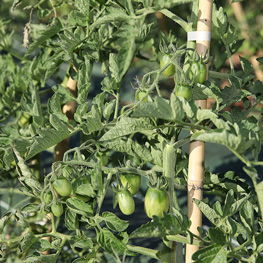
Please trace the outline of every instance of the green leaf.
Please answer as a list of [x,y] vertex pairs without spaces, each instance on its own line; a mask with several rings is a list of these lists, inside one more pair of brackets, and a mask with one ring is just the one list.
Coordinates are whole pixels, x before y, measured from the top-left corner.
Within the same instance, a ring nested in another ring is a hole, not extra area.
[[66,88],[61,85],[58,84],[58,85],[53,86],[52,89],[55,93],[59,95],[61,103],[64,104],[71,101],[76,101],[76,99],[70,91]]
[[130,221],[126,221],[122,220],[119,218],[114,214],[110,212],[103,212],[102,215],[102,217],[106,224],[108,228],[112,230],[112,231],[119,232],[123,231],[128,228],[129,222]]
[[226,238],[224,234],[221,230],[213,228],[209,228],[208,233],[208,235],[213,242],[215,243],[224,245],[227,241],[226,242]]
[[25,56],[27,56],[33,52],[33,51],[39,47],[48,40],[58,33],[63,29],[63,25],[59,19],[55,19],[54,18],[53,23],[40,33],[40,35],[35,41],[30,44],[26,53]]
[[0,219],[0,231],[2,234],[4,227],[11,217],[12,215],[12,213],[10,212],[6,214]]
[[83,114],[84,116],[87,112],[89,107],[89,102],[86,102],[78,106],[74,115],[74,118],[77,122],[82,123],[83,119]]
[[65,214],[65,225],[68,230],[73,231],[79,228],[79,222],[78,217],[76,213],[69,209],[66,209]]
[[171,105],[173,117],[173,120],[178,121],[182,121],[182,119],[184,115],[184,109],[183,105],[186,106],[187,104],[187,102],[184,102],[183,98],[180,98],[173,93],[171,95]]
[[214,3],[213,8],[212,21],[221,38],[223,38],[225,33],[226,33],[228,26],[228,20],[223,8],[221,6],[217,11]]
[[67,206],[72,212],[86,216],[92,216],[93,212],[93,210],[90,204],[84,202],[84,201],[77,199],[73,198],[69,198],[66,200],[66,204]]
[[143,145],[138,143],[138,142],[131,140],[133,139],[128,138],[127,140],[121,139],[117,139],[110,141],[106,143],[107,148],[120,152],[126,153],[132,156],[138,156],[143,160],[147,162],[151,162],[155,160],[154,159],[152,155],[150,150]]
[[108,120],[114,111],[116,103],[116,100],[111,100],[113,101],[107,102],[106,101],[105,106],[103,112],[103,117],[107,120]]
[[88,184],[87,183],[79,185],[76,191],[77,194],[88,196],[93,197],[95,197],[96,193],[95,193],[91,184]]
[[226,247],[219,244],[213,244],[213,245],[203,248],[199,249],[198,251],[193,254],[192,259],[193,259],[195,263],[227,263],[227,258],[228,252],[226,249]]
[[120,39],[122,43],[121,42],[121,47],[118,53],[118,61],[120,72],[120,79],[124,79],[123,78],[129,69],[133,60],[134,59],[137,48],[137,45],[135,37],[130,31],[127,31],[126,37],[124,39]]
[[154,100],[154,102],[146,102],[139,104],[139,106],[134,110],[133,117],[137,118],[141,117],[156,118],[167,120],[173,120],[176,116],[174,117],[172,109],[168,101],[160,97],[156,96]]
[[88,238],[84,235],[80,236],[72,236],[71,240],[69,241],[73,242],[73,246],[76,247],[84,249],[88,249],[93,247],[93,243],[91,238]]
[[243,224],[247,231],[249,231],[249,233],[252,233],[254,229],[254,210],[253,206],[251,202],[247,200],[245,204],[242,207],[240,211],[240,217]]
[[107,132],[101,137],[99,141],[104,141],[111,140],[127,135],[138,132],[141,132],[146,130],[150,130],[154,129],[154,126],[147,120],[131,118],[127,117],[122,117],[119,122],[115,123],[117,124]]
[[109,68],[113,78],[114,78],[117,83],[119,83],[121,79],[120,74],[120,70],[118,64],[118,56],[116,54],[112,53],[110,53],[109,58]]
[[82,104],[86,102],[90,89],[91,85],[90,80],[92,72],[93,66],[93,65],[90,60],[90,58],[86,55],[85,54],[83,58],[84,60],[84,61],[79,67],[77,74],[78,92],[77,102],[81,105]]
[[185,223],[181,225],[178,220],[176,216],[164,213],[164,217],[161,218],[156,216],[153,216],[153,220],[138,228],[134,231],[131,233],[130,238],[154,237],[163,237],[168,234],[175,235],[185,233],[186,229],[185,228]]
[[20,248],[22,253],[26,252],[38,239],[35,236],[31,231],[27,231],[24,235],[20,243]]
[[[40,134],[33,138],[33,142],[29,150],[28,154],[26,158],[27,160],[31,158],[42,151],[47,149],[65,139],[69,137],[68,127],[60,121],[58,117],[56,117],[52,114],[51,120],[52,120],[53,125],[57,127],[59,129],[47,128],[43,128],[37,131]],[[61,126],[59,125],[62,124]]]
[[86,121],[81,123],[80,127],[84,133],[88,135],[93,132],[101,130],[103,127],[101,121],[101,117],[98,109],[96,105],[93,105],[90,112],[87,114],[85,116]]
[[241,145],[242,141],[242,137],[239,133],[239,135],[235,135],[226,131],[227,130],[222,130],[224,131],[220,131],[216,132],[216,131],[207,133],[201,132],[197,132],[192,135],[191,139],[194,140],[198,140],[206,142],[210,142],[224,145],[229,148],[233,149],[234,150],[238,150],[238,147]]
[[115,253],[119,255],[123,255],[127,250],[126,245],[113,235],[113,233],[109,231],[110,230],[104,228],[104,229],[101,230],[98,235],[98,242],[104,250],[113,255]]
[[102,25],[102,24],[111,23],[111,22],[113,23],[119,21],[125,21],[130,19],[130,17],[124,12],[120,9],[114,8],[107,8],[108,14],[105,15],[100,17],[90,26],[90,30],[93,30],[98,27]]
[[202,201],[197,199],[194,199],[194,201],[197,205],[201,211],[209,220],[212,223],[217,227],[221,220],[221,217],[208,205]]
[[225,217],[229,215],[230,215],[230,210],[233,203],[235,202],[234,193],[233,189],[231,189],[227,194],[225,200],[223,212],[223,216]]

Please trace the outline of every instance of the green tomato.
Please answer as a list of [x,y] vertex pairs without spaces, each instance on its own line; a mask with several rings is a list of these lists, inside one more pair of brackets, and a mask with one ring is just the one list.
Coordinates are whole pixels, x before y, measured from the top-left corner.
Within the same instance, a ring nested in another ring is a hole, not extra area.
[[46,205],[50,204],[53,199],[52,193],[50,192],[46,193],[44,193],[44,202]]
[[122,190],[118,192],[118,199],[119,207],[122,213],[126,215],[130,215],[134,212],[135,208],[135,203],[131,194],[128,190]]
[[127,186],[128,186],[128,191],[133,195],[134,195],[139,191],[141,184],[141,177],[140,175],[132,174],[124,174],[126,175],[121,175],[120,178],[121,182],[124,187]]
[[80,178],[73,179],[72,184],[72,189],[71,194],[73,195],[78,199],[85,201],[83,202],[88,202],[90,199],[90,197],[85,195],[77,194],[76,193],[78,187],[83,184],[89,184],[89,182],[88,178],[84,177]]
[[[168,77],[172,77],[170,76],[174,75],[175,71],[175,66],[172,64],[171,64],[162,72],[164,76]],[[169,62],[172,56],[166,54],[162,56],[160,62],[160,68],[162,68],[166,66]]]
[[[135,94],[135,97],[136,101],[140,101],[147,93],[148,92],[144,91],[138,89]],[[145,97],[145,99],[141,102],[148,102],[149,100],[149,96]]]
[[57,193],[61,196],[66,196],[70,195],[70,194],[72,190],[72,186],[70,182],[65,178],[64,177],[62,178],[57,179],[53,182],[53,186]]
[[63,214],[63,205],[60,203],[53,203],[51,206],[51,210],[54,215],[54,216],[59,217]]
[[99,161],[100,161],[102,166],[106,166],[108,163],[108,158],[106,154],[102,153],[98,153],[97,157]]
[[203,84],[205,82],[207,73],[207,69],[205,63],[201,62],[195,62],[191,65],[189,75],[190,79],[192,79],[193,78],[195,83]]
[[192,87],[188,85],[177,85],[175,89],[175,94],[178,96],[183,97],[187,100],[190,100],[192,96]]
[[146,192],[144,204],[145,211],[148,217],[151,218],[155,215],[156,216],[162,217],[163,216],[163,212],[168,212],[169,206],[169,196],[167,192],[165,190],[156,188],[148,188],[147,192]]

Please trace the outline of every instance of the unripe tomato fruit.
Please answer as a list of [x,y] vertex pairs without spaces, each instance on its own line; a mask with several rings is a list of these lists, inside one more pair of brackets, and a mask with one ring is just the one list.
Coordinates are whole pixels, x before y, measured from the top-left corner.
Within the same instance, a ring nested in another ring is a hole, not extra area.
[[100,153],[97,155],[98,160],[100,161],[102,166],[106,166],[108,163],[108,158],[106,154]]
[[127,186],[129,187],[128,190],[132,195],[134,195],[139,191],[141,184],[141,177],[140,175],[132,174],[124,174],[120,176],[120,178],[121,182],[124,187]]
[[[148,92],[144,91],[138,89],[135,94],[135,97],[136,101],[140,101],[147,93]],[[145,99],[141,102],[148,102],[149,101],[148,97],[150,96],[145,97]]]
[[70,195],[70,194],[72,190],[72,186],[70,182],[65,178],[58,178],[60,179],[56,179],[53,183],[53,186],[57,193],[61,196],[66,196]]
[[79,178],[73,179],[72,184],[72,189],[71,194],[75,196],[76,198],[84,201],[85,202],[89,201],[90,199],[90,197],[85,195],[77,194],[76,193],[78,187],[83,184],[88,184],[89,182],[88,178],[82,177],[83,178]]
[[148,217],[151,218],[155,215],[156,216],[162,217],[163,216],[163,212],[168,212],[169,206],[169,196],[167,192],[163,189],[153,188],[148,188],[147,192],[146,192],[144,204],[145,211]]
[[196,83],[203,84],[205,82],[207,73],[207,69],[205,63],[201,62],[194,62],[191,66],[189,74],[190,79],[194,78],[194,82]]
[[[171,64],[162,72],[164,76],[168,77],[172,77],[170,76],[174,75],[175,71],[175,66],[172,64]],[[162,68],[166,66],[169,62],[172,56],[166,54],[162,56],[160,60],[160,68]]]
[[190,100],[192,96],[192,87],[188,85],[177,85],[175,89],[175,94],[178,96],[183,97],[187,100]]
[[46,193],[44,193],[44,200],[45,204],[50,204],[53,198],[52,193],[50,192]]
[[60,203],[53,203],[51,206],[51,210],[54,215],[54,216],[59,217],[63,214],[63,205]]
[[131,194],[128,190],[122,190],[118,192],[118,199],[119,207],[122,213],[126,215],[130,215],[134,212],[135,208],[135,203]]

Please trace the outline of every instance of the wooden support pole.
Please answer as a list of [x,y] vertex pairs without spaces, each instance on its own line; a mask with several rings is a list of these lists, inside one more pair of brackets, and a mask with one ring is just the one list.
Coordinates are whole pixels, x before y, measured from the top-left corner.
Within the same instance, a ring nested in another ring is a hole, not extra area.
[[[64,153],[68,150],[69,142],[69,138],[66,139],[57,144],[55,152],[55,161],[62,161],[63,159]],[[76,102],[74,101],[70,101],[63,106],[63,113],[67,116],[69,120],[72,120],[73,119],[76,108]],[[77,96],[77,83],[78,82],[74,81],[70,76],[67,82],[67,88],[76,98]]]
[[[204,166],[205,148],[204,142],[198,141],[192,141],[190,144],[189,167],[188,174],[188,216],[192,223],[190,230],[193,234],[199,235],[197,228],[202,226],[202,214],[200,210],[194,202],[193,198],[201,200],[203,195]],[[213,4],[213,0],[199,0],[198,20],[197,25],[197,31],[211,31],[212,8]],[[204,40],[196,40],[196,49],[200,56],[204,56],[207,50],[210,46],[210,41]],[[199,248],[198,246],[186,244],[186,257],[185,262],[188,263],[192,262],[192,256]],[[206,100],[200,100],[196,101],[197,105],[202,109],[207,109],[207,104]]]

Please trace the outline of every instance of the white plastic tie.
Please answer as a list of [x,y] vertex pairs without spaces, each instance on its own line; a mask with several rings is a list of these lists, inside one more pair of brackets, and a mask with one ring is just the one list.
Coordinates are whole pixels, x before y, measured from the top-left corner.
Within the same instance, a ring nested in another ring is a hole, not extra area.
[[188,32],[187,35],[187,41],[197,41],[195,40],[204,41],[211,41],[211,32],[209,31],[195,31],[191,32]]

